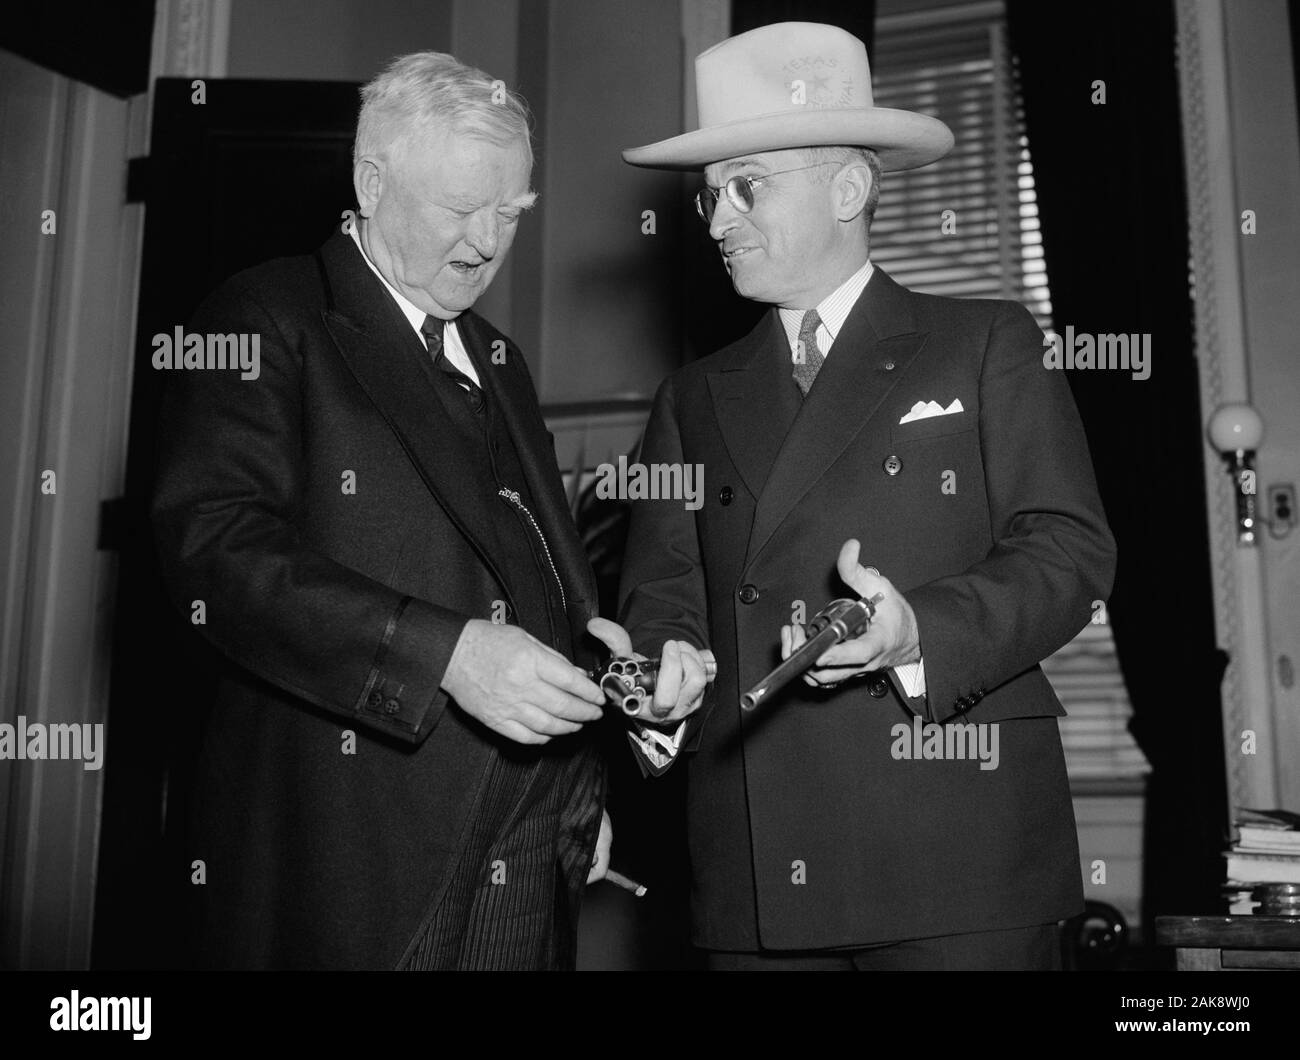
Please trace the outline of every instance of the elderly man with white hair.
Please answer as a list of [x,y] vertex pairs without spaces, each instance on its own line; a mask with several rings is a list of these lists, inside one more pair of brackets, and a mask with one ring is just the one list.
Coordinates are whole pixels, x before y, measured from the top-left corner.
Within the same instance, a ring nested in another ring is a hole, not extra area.
[[364,89],[353,161],[358,211],[313,255],[272,261],[231,278],[202,305],[189,331],[258,336],[261,368],[255,380],[220,372],[175,372],[165,401],[154,517],[164,575],[181,612],[204,617],[196,627],[222,658],[215,704],[205,723],[185,869],[176,879],[195,902],[195,961],[207,966],[453,969],[572,968],[581,888],[607,868],[608,828],[602,828],[604,774],[590,736],[604,697],[584,672],[583,638],[597,601],[594,580],[567,508],[553,451],[524,358],[515,344],[471,310],[502,264],[534,195],[527,111],[502,83],[441,53],[403,56]]

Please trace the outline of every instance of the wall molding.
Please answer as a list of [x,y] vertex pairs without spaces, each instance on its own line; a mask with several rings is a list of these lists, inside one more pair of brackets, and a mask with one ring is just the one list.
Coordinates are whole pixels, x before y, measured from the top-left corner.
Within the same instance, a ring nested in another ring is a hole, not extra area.
[[204,77],[221,78],[227,75],[230,28],[233,0],[159,0],[156,4],[150,75],[151,82],[158,77]]
[[[1223,0],[1176,0],[1177,50],[1188,206],[1195,349],[1198,366],[1203,426],[1222,403],[1249,402],[1247,343],[1242,295],[1242,270],[1236,223],[1237,211]],[[1234,488],[1220,457],[1203,432],[1203,452],[1216,639],[1229,658],[1221,688],[1229,811],[1234,820],[1241,807],[1271,807],[1277,804],[1275,754],[1262,577],[1258,547],[1238,547]],[[1241,753],[1243,731],[1255,731],[1260,752],[1250,757]]]

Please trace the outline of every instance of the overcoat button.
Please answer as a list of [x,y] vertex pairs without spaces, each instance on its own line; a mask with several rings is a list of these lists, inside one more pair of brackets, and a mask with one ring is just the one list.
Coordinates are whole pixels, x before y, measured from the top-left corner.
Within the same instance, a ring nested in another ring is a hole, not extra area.
[[759,597],[759,591],[757,587],[752,584],[747,583],[740,588],[738,595],[741,602],[745,604],[753,604]]
[[886,473],[892,476],[896,476],[902,470],[902,461],[895,455],[891,454],[884,461],[882,466]]
[[870,695],[874,698],[883,698],[888,694],[889,686],[887,679],[882,676],[875,676],[868,680],[867,689]]
[[732,487],[728,486],[723,486],[719,493],[719,499],[721,504],[725,506],[730,504],[733,500],[734,494]]
[[394,715],[398,713],[400,709],[400,701],[395,698],[389,698],[384,703],[384,710],[389,715]]

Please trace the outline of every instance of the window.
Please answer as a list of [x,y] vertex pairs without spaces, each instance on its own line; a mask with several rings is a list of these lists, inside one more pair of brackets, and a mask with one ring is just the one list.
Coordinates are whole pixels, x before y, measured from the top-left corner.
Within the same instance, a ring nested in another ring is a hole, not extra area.
[[872,257],[903,285],[924,292],[959,297],[1007,298],[1027,305],[1043,329],[1051,327],[1051,304],[1044,265],[1029,146],[1004,20],[1000,15],[955,19],[949,8],[942,23],[931,18],[882,18],[878,24],[874,61],[875,101],[878,106],[920,111],[943,119],[955,133],[956,145],[947,157],[923,169],[885,175],[883,194],[872,232]]

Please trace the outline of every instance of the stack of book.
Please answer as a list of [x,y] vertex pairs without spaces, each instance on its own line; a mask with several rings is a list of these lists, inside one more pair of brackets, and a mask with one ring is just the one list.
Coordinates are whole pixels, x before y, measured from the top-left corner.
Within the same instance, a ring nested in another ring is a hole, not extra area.
[[1227,885],[1231,913],[1265,913],[1271,915],[1300,915],[1300,814],[1282,810],[1242,810],[1236,825],[1238,838],[1227,853]]

